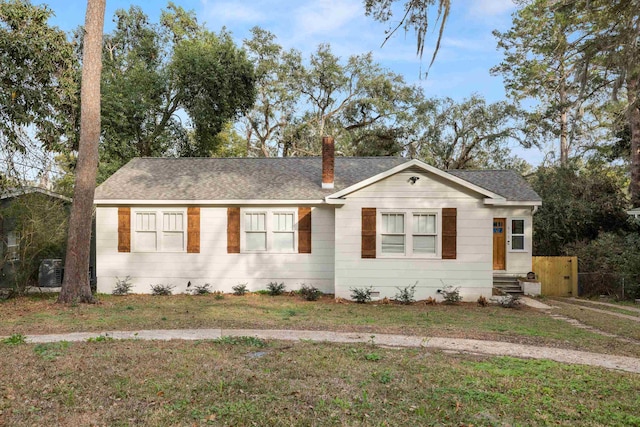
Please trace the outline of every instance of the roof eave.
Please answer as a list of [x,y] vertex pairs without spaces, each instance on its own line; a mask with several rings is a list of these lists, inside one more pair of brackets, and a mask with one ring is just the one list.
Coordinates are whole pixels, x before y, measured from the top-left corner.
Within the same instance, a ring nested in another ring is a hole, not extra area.
[[542,201],[518,201],[508,200],[504,198],[500,199],[492,199],[488,198],[484,200],[484,205],[505,206],[542,206]]
[[94,199],[94,205],[99,206],[117,206],[128,205],[149,206],[153,205],[156,206],[160,205],[169,206],[200,206],[204,205],[217,206],[244,205],[324,205],[325,201],[321,199],[312,199],[306,200],[302,199],[290,200],[250,199],[236,199],[214,200],[207,199],[189,200],[169,200],[155,199],[151,200],[129,199]]

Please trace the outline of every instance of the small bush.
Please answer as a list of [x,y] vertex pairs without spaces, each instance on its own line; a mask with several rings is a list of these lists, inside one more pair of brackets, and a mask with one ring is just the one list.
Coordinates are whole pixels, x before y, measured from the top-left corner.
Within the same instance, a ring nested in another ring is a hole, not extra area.
[[482,307],[485,307],[489,304],[487,299],[483,296],[481,295],[477,300],[478,305]]
[[116,284],[113,291],[112,290],[112,295],[116,295],[121,296],[129,294],[133,286],[131,282],[131,277],[127,275],[124,279],[120,279],[116,276]]
[[519,294],[506,294],[506,295],[502,297],[498,300],[500,305],[505,308],[515,308],[522,304],[522,301]]
[[233,293],[233,294],[237,296],[241,296],[245,295],[248,291],[247,285],[246,283],[242,283],[232,287]]
[[365,303],[371,301],[371,294],[373,290],[373,286],[370,286],[366,288],[350,288],[351,294],[351,299],[359,303]]
[[172,291],[174,287],[173,285],[169,285],[160,284],[156,285],[151,285],[152,295],[157,296],[163,296],[172,295]]
[[284,283],[270,282],[267,286],[268,294],[272,296],[278,296],[283,294],[285,290],[285,286]]
[[322,293],[320,290],[315,287],[311,285],[302,284],[300,289],[299,292],[300,294],[305,300],[310,301],[314,301],[318,300]]
[[214,299],[219,300],[225,299],[224,298],[224,293],[221,291],[215,291],[213,292],[214,296]]
[[190,289],[186,291],[192,295],[207,295],[211,293],[210,284],[206,283],[202,285],[195,285]]
[[381,360],[382,356],[381,358],[380,354],[373,352],[375,353],[369,353],[364,355],[365,360],[370,361],[377,361]]
[[260,295],[270,295],[270,291],[265,289],[261,289],[263,290],[257,290],[253,293]]
[[434,298],[430,296],[425,300],[425,304],[428,305],[435,305],[437,304],[437,300]]
[[16,345],[25,344],[26,342],[26,336],[23,335],[18,333],[16,333],[2,340],[2,343],[9,345]]
[[463,300],[459,292],[459,287],[454,288],[450,285],[446,285],[440,292],[444,299],[444,304],[455,304]]
[[399,292],[393,298],[398,302],[402,304],[407,305],[416,301],[414,297],[415,293],[415,289],[417,285],[417,282],[416,284],[402,288],[398,287],[397,288]]

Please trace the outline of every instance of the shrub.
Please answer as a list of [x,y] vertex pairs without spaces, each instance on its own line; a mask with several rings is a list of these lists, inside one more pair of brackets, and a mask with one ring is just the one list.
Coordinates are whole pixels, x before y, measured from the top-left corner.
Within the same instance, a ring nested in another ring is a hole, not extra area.
[[116,284],[111,294],[121,296],[129,294],[133,286],[131,282],[131,277],[127,275],[124,279],[120,279],[116,276]]
[[415,290],[417,283],[416,284],[402,288],[398,287],[397,288],[399,292],[393,298],[400,303],[406,305],[413,303],[415,300],[414,296],[415,294]]
[[498,299],[499,304],[503,307],[508,308],[515,308],[522,304],[522,301],[519,294],[506,294],[506,295]]
[[311,285],[302,284],[300,289],[299,291],[300,295],[308,301],[316,301],[321,296],[322,292],[318,289],[315,287]]
[[477,300],[478,305],[482,307],[486,307],[488,305],[488,301],[485,297],[481,295]]
[[10,336],[2,340],[2,343],[9,345],[14,345],[25,344],[26,342],[26,336],[23,335],[18,333],[15,333]]
[[175,286],[171,285],[158,284],[156,285],[151,285],[152,295],[157,296],[163,296],[172,295],[172,291],[174,287]]
[[211,293],[210,284],[206,283],[202,285],[193,285],[195,286],[186,292],[188,292],[193,295],[206,295]]
[[267,286],[268,293],[272,296],[276,296],[280,295],[285,291],[285,287],[284,283],[270,282]]
[[241,296],[245,295],[248,291],[247,285],[246,283],[242,283],[232,287],[233,293],[233,294],[237,296]]
[[463,300],[460,295],[459,291],[459,287],[454,288],[450,285],[446,285],[442,290],[439,290],[444,299],[444,303],[449,304],[455,304]]
[[213,292],[215,300],[220,300],[224,299],[224,293],[221,291],[215,291]]
[[371,301],[371,294],[373,290],[373,286],[370,286],[366,288],[350,288],[351,294],[351,299],[359,303],[365,303]]
[[435,305],[437,304],[437,300],[434,298],[430,296],[425,300],[425,304],[428,305]]

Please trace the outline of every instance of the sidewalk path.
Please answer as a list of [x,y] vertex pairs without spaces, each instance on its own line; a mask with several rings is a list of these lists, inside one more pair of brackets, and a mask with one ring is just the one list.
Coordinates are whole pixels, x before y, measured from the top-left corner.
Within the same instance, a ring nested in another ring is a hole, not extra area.
[[114,339],[167,340],[175,339],[190,340],[203,340],[214,339],[226,336],[251,336],[267,340],[300,341],[305,340],[323,342],[348,343],[374,343],[381,346],[435,349],[465,353],[538,359],[546,359],[564,363],[587,365],[636,373],[640,373],[640,359],[636,358],[547,347],[541,347],[504,342],[451,338],[407,336],[400,335],[294,330],[217,329],[184,329],[178,330],[111,331],[99,333],[74,333],[27,336],[26,341],[32,343],[42,343],[64,341],[83,341],[100,336],[110,337]]

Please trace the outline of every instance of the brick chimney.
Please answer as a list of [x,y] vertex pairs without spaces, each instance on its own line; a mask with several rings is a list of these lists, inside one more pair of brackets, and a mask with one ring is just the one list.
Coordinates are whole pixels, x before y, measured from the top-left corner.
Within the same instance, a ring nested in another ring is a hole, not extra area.
[[322,137],[322,189],[334,189],[334,166],[335,158],[334,153],[335,149],[333,137],[329,136]]

